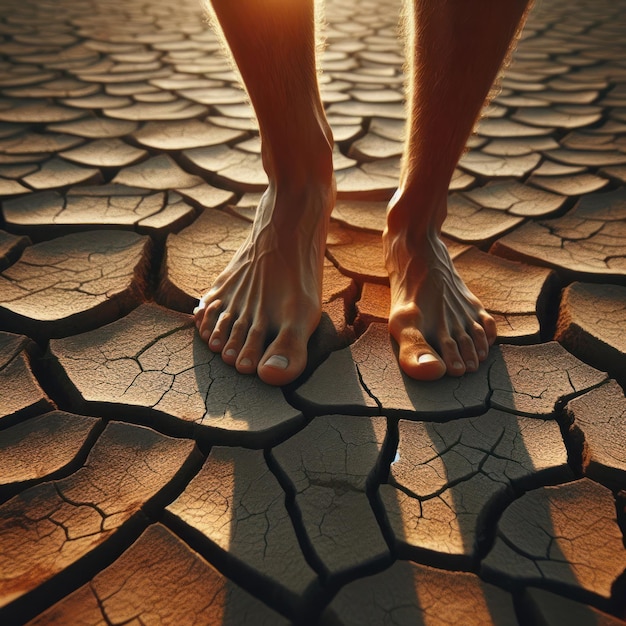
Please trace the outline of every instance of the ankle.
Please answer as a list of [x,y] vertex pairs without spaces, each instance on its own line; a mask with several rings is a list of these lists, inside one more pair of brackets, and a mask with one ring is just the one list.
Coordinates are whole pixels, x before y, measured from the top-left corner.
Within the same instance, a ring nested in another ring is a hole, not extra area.
[[403,277],[410,267],[413,272],[420,271],[425,271],[430,267],[438,265],[442,261],[446,261],[449,255],[445,244],[441,238],[441,233],[436,224],[430,223],[424,224],[420,222],[409,224],[403,222],[399,224],[388,221],[382,235],[383,253],[386,268],[389,276]]
[[385,229],[383,235],[383,239],[398,238],[419,243],[427,239],[436,238],[440,236],[442,226],[447,214],[447,192],[436,194],[430,188],[423,193],[407,193],[399,189],[389,203],[387,209]]
[[255,224],[258,229],[269,226],[281,235],[281,246],[287,248],[291,246],[301,247],[310,245],[303,242],[309,237],[311,242],[317,242],[323,246],[325,242],[331,214],[335,204],[336,190],[333,174],[329,180],[317,180],[310,176],[304,181],[296,180],[292,177],[271,179],[268,188],[261,201],[255,217]]
[[331,185],[333,180],[333,142],[332,135],[328,126],[321,123],[315,123],[314,127],[310,127],[296,136],[289,137],[287,132],[279,141],[264,140],[262,147],[262,160],[269,180],[282,187],[300,187],[315,183],[323,185]]

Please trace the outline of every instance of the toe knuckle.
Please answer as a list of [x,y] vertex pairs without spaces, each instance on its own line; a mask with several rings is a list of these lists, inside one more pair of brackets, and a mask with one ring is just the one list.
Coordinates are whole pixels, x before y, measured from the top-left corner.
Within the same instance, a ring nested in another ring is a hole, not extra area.
[[233,322],[232,332],[237,334],[244,333],[248,327],[248,323],[246,319],[241,317]]
[[226,324],[230,322],[233,316],[231,312],[229,311],[225,311],[221,313],[219,317],[218,324],[222,325]]
[[471,338],[467,334],[463,334],[458,337],[457,342],[460,348],[466,350],[472,349],[473,347],[473,342]]
[[259,325],[252,325],[248,332],[248,341],[256,342],[263,339],[264,333],[264,329]]
[[484,336],[485,332],[483,326],[479,323],[478,322],[474,322],[472,326],[472,333],[476,336]]
[[457,346],[456,342],[450,337],[446,337],[440,341],[440,346],[443,351],[450,352],[454,350],[456,350]]

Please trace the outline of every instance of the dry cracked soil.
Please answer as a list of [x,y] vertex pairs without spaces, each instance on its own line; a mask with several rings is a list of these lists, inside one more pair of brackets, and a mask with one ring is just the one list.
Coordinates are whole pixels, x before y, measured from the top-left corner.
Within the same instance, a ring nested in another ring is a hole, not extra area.
[[265,181],[256,122],[230,63],[196,0],[3,0],[0,7],[0,621],[1,625],[382,625],[613,626],[626,623],[626,341],[626,2],[622,0],[541,0],[533,10],[498,92],[482,116],[452,179],[444,237],[461,275],[498,321],[499,341],[477,373],[427,384],[409,380],[400,372],[385,326],[390,303],[380,244],[386,204],[397,183],[404,134],[403,53],[397,34],[399,0],[327,0],[321,93],[334,134],[338,197],[327,242],[322,323],[311,340],[308,369],[297,382],[280,390],[233,372],[199,340],[189,312],[246,236]]

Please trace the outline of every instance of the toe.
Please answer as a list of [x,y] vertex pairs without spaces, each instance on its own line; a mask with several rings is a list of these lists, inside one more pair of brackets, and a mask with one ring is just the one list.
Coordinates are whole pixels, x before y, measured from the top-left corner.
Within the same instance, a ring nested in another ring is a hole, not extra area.
[[447,373],[452,376],[460,376],[464,374],[466,370],[465,363],[461,355],[456,341],[451,336],[447,336],[440,340],[441,356],[446,366]]
[[247,374],[251,374],[255,372],[262,355],[267,333],[264,327],[256,325],[250,328],[247,337],[236,362],[236,368],[240,373]]
[[477,322],[472,325],[471,334],[479,361],[484,361],[487,357],[489,349],[489,343],[487,339],[485,331],[482,325]]
[[489,345],[493,345],[497,337],[497,327],[494,318],[484,310],[479,314],[479,320],[484,329],[485,334]]
[[199,329],[205,312],[205,307],[202,301],[200,301],[197,306],[193,309],[192,313],[196,327]]
[[407,375],[414,379],[427,381],[441,378],[446,372],[446,365],[437,353],[428,343],[417,329],[406,329],[401,332],[399,337],[395,337],[399,347],[399,362],[402,369]]
[[224,311],[219,316],[209,339],[208,344],[210,349],[215,352],[221,352],[227,339],[230,335],[231,328],[234,321],[233,316],[230,312]]
[[456,341],[459,351],[464,363],[466,372],[473,372],[477,370],[479,361],[473,340],[467,333],[463,332],[456,335]]
[[222,358],[224,362],[231,366],[235,365],[245,341],[248,333],[249,324],[246,319],[240,318],[233,323],[231,331],[222,351]]
[[200,328],[200,325],[205,315],[206,311],[210,304],[218,300],[210,298],[208,294],[205,295],[199,299],[197,306],[193,309],[192,313],[197,328]]
[[201,315],[201,321],[198,327],[199,333],[203,340],[207,341],[212,333],[218,318],[222,309],[222,305],[221,301],[217,300],[210,303],[198,313]]
[[271,385],[281,386],[290,383],[300,375],[306,366],[307,356],[307,339],[305,334],[292,329],[285,329],[279,333],[276,339],[269,345],[264,354],[257,369],[259,377],[265,382]]

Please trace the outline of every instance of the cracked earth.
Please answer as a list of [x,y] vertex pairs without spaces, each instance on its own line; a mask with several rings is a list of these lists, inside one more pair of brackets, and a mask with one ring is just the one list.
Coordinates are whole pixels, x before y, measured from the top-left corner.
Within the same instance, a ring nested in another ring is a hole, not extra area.
[[478,372],[425,384],[403,376],[386,329],[390,298],[380,243],[387,201],[396,187],[404,134],[403,57],[397,34],[399,0],[327,0],[321,91],[334,134],[338,197],[327,240],[321,324],[310,341],[308,366],[302,378],[281,390],[234,372],[198,338],[189,313],[246,236],[265,181],[257,125],[234,71],[196,0],[178,2],[5,0],[0,7],[0,621],[1,625],[260,625],[603,625],[626,624],[626,190],[626,2],[622,0],[543,0],[533,9],[519,45],[452,178],[444,239],[459,272],[498,322],[499,340]]

